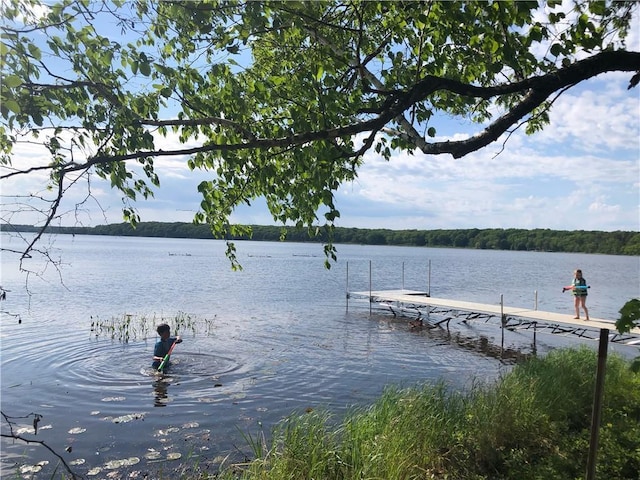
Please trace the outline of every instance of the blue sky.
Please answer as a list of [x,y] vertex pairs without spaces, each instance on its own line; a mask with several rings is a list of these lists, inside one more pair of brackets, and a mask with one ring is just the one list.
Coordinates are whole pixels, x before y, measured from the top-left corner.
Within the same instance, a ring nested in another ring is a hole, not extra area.
[[[555,102],[550,115],[551,124],[543,131],[529,137],[520,131],[464,158],[454,159],[447,155],[431,156],[398,152],[387,162],[372,151],[368,153],[355,181],[344,185],[336,192],[336,206],[341,213],[336,225],[343,227],[404,229],[511,228],[545,228],[563,230],[640,230],[640,88],[626,90],[631,73],[614,73],[591,79],[566,92]],[[208,177],[206,173],[188,171],[184,157],[154,161],[162,183],[154,198],[136,204],[143,221],[191,221],[200,203],[197,184]],[[122,222],[121,196],[106,183],[93,178],[91,188],[92,197],[77,212],[75,206],[86,198],[85,186],[68,191],[62,210],[70,213],[61,220],[63,225],[93,225]],[[478,131],[478,126],[457,118],[440,117],[435,124],[440,140],[464,138]],[[3,204],[7,195],[39,192],[46,184],[46,176],[31,174],[27,177],[2,181]],[[232,218],[233,222],[248,224],[275,224],[263,203],[259,201],[250,207],[241,207]],[[15,164],[48,163],[47,153],[33,145],[22,145],[15,149]],[[640,28],[632,28],[626,44],[630,50],[640,51]],[[19,216],[12,217],[13,223],[34,223],[39,219],[24,209]],[[158,143],[158,148],[166,148],[178,142],[167,137]]]

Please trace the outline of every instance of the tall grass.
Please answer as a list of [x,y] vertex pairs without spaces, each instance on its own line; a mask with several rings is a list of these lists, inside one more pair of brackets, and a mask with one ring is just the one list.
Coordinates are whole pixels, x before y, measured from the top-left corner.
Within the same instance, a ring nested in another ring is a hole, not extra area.
[[[340,480],[387,479],[519,479],[562,480],[583,478],[586,470],[597,356],[593,350],[582,348],[555,351],[543,358],[535,358],[517,366],[492,385],[477,382],[465,393],[452,391],[443,383],[405,388],[388,387],[379,400],[369,407],[354,410],[338,425],[329,413],[317,411],[292,415],[275,429],[270,445],[265,445],[264,438],[255,450],[257,458],[240,471],[230,469],[221,473],[220,478],[291,480],[330,479]],[[614,354],[608,359],[598,465],[598,478],[637,480],[640,469],[640,375],[630,370],[628,362]]]

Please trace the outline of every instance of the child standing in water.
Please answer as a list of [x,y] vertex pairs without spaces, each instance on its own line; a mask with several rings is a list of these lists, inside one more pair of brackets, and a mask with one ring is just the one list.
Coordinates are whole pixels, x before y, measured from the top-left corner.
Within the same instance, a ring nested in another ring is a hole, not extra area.
[[563,288],[563,292],[567,289],[571,289],[574,296],[575,315],[574,319],[580,319],[580,306],[584,310],[585,320],[589,320],[589,314],[586,306],[587,290],[588,288],[586,280],[583,276],[580,268],[574,271],[574,277],[571,286]]
[[[160,339],[155,346],[152,367],[157,370],[162,361],[169,351],[174,343],[182,343],[181,336],[171,337],[170,332],[170,326],[165,323],[158,325],[157,330],[158,335],[160,335]],[[164,368],[168,367],[170,363],[167,363]]]

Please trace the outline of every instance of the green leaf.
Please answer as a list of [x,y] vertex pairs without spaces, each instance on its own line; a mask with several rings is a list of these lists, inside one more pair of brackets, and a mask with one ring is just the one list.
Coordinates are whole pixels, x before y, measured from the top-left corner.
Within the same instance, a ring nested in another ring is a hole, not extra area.
[[597,15],[605,15],[606,11],[606,3],[603,1],[594,1],[589,3],[589,11],[594,14]]
[[10,88],[14,88],[22,84],[23,84],[23,80],[17,75],[8,75],[2,79],[2,82],[6,87]]
[[3,101],[3,106],[6,108],[10,111],[18,115],[21,111],[20,105],[14,100],[10,100]]
[[552,55],[556,56],[556,57],[560,55],[561,54],[563,49],[562,45],[558,43],[554,43],[551,47],[550,51]]
[[44,121],[44,120],[40,112],[36,112],[32,114],[32,118],[35,124],[40,127],[41,126],[43,125]]
[[28,44],[28,49],[30,53],[36,60],[40,60],[41,58],[41,51],[35,44],[31,43]]
[[144,62],[139,65],[141,75],[148,76],[151,74],[151,66],[149,62]]
[[619,310],[620,318],[616,322],[616,327],[620,333],[629,332],[633,328],[640,326],[640,299],[636,298],[630,300]]

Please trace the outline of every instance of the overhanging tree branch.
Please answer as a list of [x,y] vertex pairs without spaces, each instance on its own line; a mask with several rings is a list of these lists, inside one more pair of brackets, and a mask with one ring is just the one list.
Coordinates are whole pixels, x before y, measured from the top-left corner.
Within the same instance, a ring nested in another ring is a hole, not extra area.
[[[211,143],[195,147],[164,150],[146,150],[117,155],[96,155],[84,163],[70,163],[61,167],[60,171],[65,173],[84,170],[94,166],[149,157],[188,156],[199,153],[216,152],[230,152],[242,150],[267,150],[273,148],[289,148],[317,141],[349,137],[363,133],[380,131],[391,121],[399,117],[416,103],[424,100],[436,92],[445,91],[464,96],[488,100],[503,95],[526,93],[521,101],[477,135],[462,140],[430,143],[422,140],[418,146],[423,153],[431,155],[448,153],[458,158],[487,146],[550,97],[554,92],[606,72],[619,71],[627,72],[640,70],[640,52],[607,51],[577,62],[552,74],[543,75],[516,82],[487,87],[465,84],[455,80],[432,76],[425,77],[408,92],[394,92],[391,104],[375,118],[340,127],[308,132],[279,138],[257,138],[245,127],[235,122],[221,118],[209,118],[156,120],[148,119],[136,120],[138,124],[154,126],[217,125],[227,126],[245,134],[247,140],[240,143],[215,144]],[[0,177],[2,179],[39,170],[56,169],[52,166],[42,166],[11,172]],[[361,148],[356,155],[365,153]],[[410,134],[407,138],[416,138]]]
[[401,103],[407,108],[416,102],[425,98],[439,90],[444,90],[464,96],[485,99],[490,99],[499,96],[527,92],[521,102],[491,124],[481,133],[465,140],[430,143],[425,143],[421,149],[425,154],[435,154],[450,153],[455,158],[459,158],[488,145],[496,140],[511,127],[545,101],[555,92],[606,72],[623,71],[627,72],[640,70],[640,52],[614,51],[607,51],[577,62],[552,74],[548,74],[494,87],[480,87],[431,76],[420,81]]

